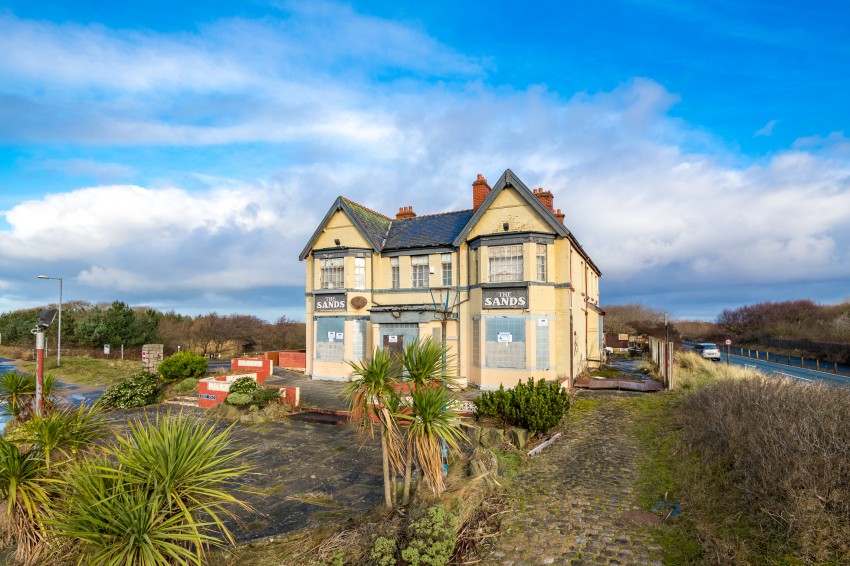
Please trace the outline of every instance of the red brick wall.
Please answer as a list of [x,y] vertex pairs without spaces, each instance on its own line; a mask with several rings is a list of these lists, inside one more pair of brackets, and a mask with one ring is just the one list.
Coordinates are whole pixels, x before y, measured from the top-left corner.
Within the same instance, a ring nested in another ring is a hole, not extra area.
[[278,366],[284,368],[295,369],[303,371],[306,370],[306,352],[302,350],[296,351],[282,351],[278,353]]
[[256,373],[258,382],[262,385],[267,377],[271,376],[273,365],[272,360],[259,358],[234,358],[231,362],[231,369],[237,372],[242,371]]

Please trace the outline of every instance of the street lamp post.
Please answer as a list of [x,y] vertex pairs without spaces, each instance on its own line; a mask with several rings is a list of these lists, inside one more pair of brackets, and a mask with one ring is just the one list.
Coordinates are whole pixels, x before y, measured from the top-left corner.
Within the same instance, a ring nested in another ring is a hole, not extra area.
[[61,366],[61,343],[62,321],[62,301],[63,281],[63,277],[53,277],[45,275],[38,275],[37,278],[42,279],[51,279],[59,281],[59,293],[58,326],[57,349],[57,367]]

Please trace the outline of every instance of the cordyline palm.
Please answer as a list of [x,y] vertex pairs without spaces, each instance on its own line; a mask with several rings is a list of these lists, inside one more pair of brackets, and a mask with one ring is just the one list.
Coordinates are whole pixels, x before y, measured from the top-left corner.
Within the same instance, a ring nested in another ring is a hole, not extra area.
[[45,537],[44,522],[51,512],[51,501],[49,487],[51,480],[47,479],[45,462],[40,452],[35,449],[24,450],[0,437],[0,498],[6,502],[5,528],[12,532],[17,542],[16,561],[25,564],[34,564],[39,563]]
[[[4,414],[9,416],[17,422],[24,422],[35,414],[36,377],[34,375],[18,371],[11,371],[0,375],[0,403],[4,404],[0,411]],[[55,409],[55,394],[58,384],[56,377],[48,373],[44,378],[42,392],[44,415]]]
[[460,441],[466,440],[462,427],[466,426],[456,408],[457,404],[455,398],[447,388],[441,385],[436,387],[413,388],[410,392],[410,397],[406,404],[409,411],[406,435],[406,445],[408,454],[418,462],[422,471],[424,481],[438,498],[445,488],[443,478],[443,465],[441,451],[443,444],[451,451],[460,451]]
[[401,357],[401,362],[404,369],[405,377],[416,387],[422,387],[429,383],[437,383],[442,382],[450,387],[457,379],[447,371],[452,365],[455,358],[452,354],[446,354],[446,371],[444,375],[443,358],[444,351],[440,343],[429,337],[424,339],[415,341],[405,346]]
[[372,358],[358,363],[350,362],[353,372],[352,381],[346,385],[343,393],[348,397],[351,416],[357,422],[362,436],[374,437],[376,421],[380,429],[384,483],[385,504],[388,509],[392,506],[392,496],[390,476],[391,469],[401,469],[401,457],[399,453],[400,442],[395,413],[390,409],[397,394],[394,386],[399,380],[397,363],[390,352],[382,348],[377,348]]
[[228,451],[230,428],[216,434],[215,427],[180,413],[176,416],[158,415],[154,421],[131,423],[128,437],[118,437],[118,444],[107,450],[108,459],[82,461],[68,468],[67,504],[51,523],[57,535],[81,543],[80,564],[104,565],[131,564],[136,565],[201,564],[210,547],[224,544],[222,537],[233,544],[233,537],[224,523],[227,517],[236,517],[229,507],[236,505],[249,509],[248,505],[239,501],[227,489],[234,478],[248,471],[247,467],[237,463],[246,450]]
[[[441,344],[429,337],[422,340],[418,340],[406,345],[401,357],[401,362],[407,379],[411,385],[411,389],[435,388],[442,384],[446,386],[454,383],[456,378],[448,373],[447,368],[452,366],[455,357],[446,353]],[[407,504],[409,500],[411,481],[411,475],[414,456],[410,442],[403,443],[405,466],[404,475],[403,504]],[[401,420],[403,424],[409,421],[407,417]],[[444,354],[446,354],[445,361],[445,371],[444,368]],[[406,412],[410,412],[409,406]]]
[[22,425],[15,431],[15,441],[37,447],[42,454],[45,461],[46,468],[49,472],[56,455],[61,456],[65,460],[70,459],[79,452],[94,445],[94,441],[104,435],[105,427],[100,415],[101,410],[95,406],[89,407],[82,405],[76,409],[67,409],[54,412],[43,417],[35,417]]

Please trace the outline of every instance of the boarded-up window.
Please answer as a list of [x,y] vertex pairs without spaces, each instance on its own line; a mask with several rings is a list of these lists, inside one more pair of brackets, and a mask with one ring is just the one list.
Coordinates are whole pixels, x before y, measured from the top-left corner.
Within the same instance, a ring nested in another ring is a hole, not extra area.
[[316,347],[315,360],[325,362],[340,362],[344,361],[344,317],[320,317],[316,319]]
[[549,340],[550,330],[549,319],[545,318],[541,318],[537,320],[536,333],[536,368],[542,370],[546,370],[550,369],[549,352]]
[[481,367],[481,354],[480,333],[481,319],[475,316],[472,320],[472,359],[473,367]]
[[519,317],[500,317],[498,318],[490,318],[485,320],[485,368],[526,369],[526,319]]
[[362,361],[366,356],[366,336],[367,320],[355,320],[353,323],[353,350],[352,361]]

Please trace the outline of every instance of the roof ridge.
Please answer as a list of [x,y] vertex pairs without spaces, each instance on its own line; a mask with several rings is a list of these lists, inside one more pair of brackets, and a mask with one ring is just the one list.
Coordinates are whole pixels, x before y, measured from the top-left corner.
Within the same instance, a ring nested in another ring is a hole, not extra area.
[[419,218],[423,218],[447,215],[473,211],[473,209],[462,209],[464,210],[450,211],[437,213],[418,215],[410,218],[402,219],[403,220],[414,220]]
[[346,202],[357,206],[367,211],[377,215],[387,220],[392,220],[387,216],[381,213],[371,209],[367,207],[344,196],[339,197]]

